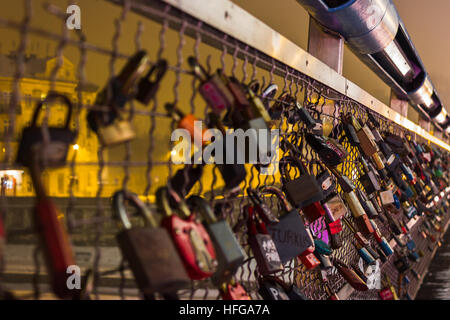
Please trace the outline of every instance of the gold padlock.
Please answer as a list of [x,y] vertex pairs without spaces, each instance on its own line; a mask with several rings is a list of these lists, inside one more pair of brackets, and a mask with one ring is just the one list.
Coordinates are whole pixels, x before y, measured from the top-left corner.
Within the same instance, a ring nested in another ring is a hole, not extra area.
[[387,191],[380,192],[380,196],[383,206],[389,206],[395,203],[392,190],[385,190]]
[[121,119],[116,119],[112,124],[105,126],[99,126],[98,131],[98,136],[101,143],[105,146],[107,146],[124,143],[132,140],[137,136],[133,128],[131,123],[127,120]]
[[365,212],[363,208],[354,191],[352,191],[352,192],[344,194],[345,198],[346,201],[354,217],[357,218],[365,214]]

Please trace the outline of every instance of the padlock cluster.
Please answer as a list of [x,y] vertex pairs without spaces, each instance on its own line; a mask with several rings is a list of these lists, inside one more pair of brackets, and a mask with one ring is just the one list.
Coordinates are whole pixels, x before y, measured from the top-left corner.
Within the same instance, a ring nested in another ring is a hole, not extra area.
[[[111,199],[112,212],[123,228],[117,235],[117,243],[144,298],[179,299],[178,292],[191,286],[191,280],[210,279],[224,300],[250,300],[252,294],[234,277],[238,269],[251,260],[256,264],[255,275],[259,297],[268,300],[305,300],[310,299],[298,282],[287,283],[282,277],[286,264],[294,261],[299,268],[320,273],[326,298],[336,301],[340,297],[330,277],[334,271],[356,291],[379,290],[380,299],[400,299],[408,295],[395,290],[387,273],[382,275],[382,289],[375,289],[368,285],[367,271],[357,265],[350,265],[334,254],[349,241],[365,266],[393,263],[404,280],[414,264],[423,256],[409,233],[408,222],[420,218],[423,222],[420,228],[421,235],[433,242],[440,242],[437,233],[444,231],[441,221],[448,212],[448,155],[429,145],[417,143],[411,136],[400,136],[381,130],[379,121],[369,113],[365,121],[359,120],[351,113],[342,113],[331,131],[325,132],[320,115],[314,104],[303,106],[286,91],[277,96],[278,87],[272,83],[263,88],[258,81],[243,83],[219,70],[210,76],[195,58],[189,57],[188,62],[193,76],[200,80],[198,91],[210,108],[205,120],[201,120],[190,114],[185,114],[174,104],[165,104],[165,110],[179,128],[185,129],[194,137],[200,134],[203,138],[198,148],[204,148],[210,143],[205,130],[196,133],[195,121],[205,121],[205,127],[217,129],[221,132],[231,129],[270,129],[284,124],[296,127],[295,134],[281,137],[280,179],[273,185],[244,188],[245,204],[240,210],[237,223],[233,226],[227,221],[223,202],[212,203],[191,191],[202,176],[206,163],[186,165],[169,178],[167,186],[156,190],[155,211],[130,190],[118,190]],[[36,108],[31,126],[24,129],[16,163],[30,169],[36,192],[35,219],[44,252],[53,292],[60,298],[86,299],[90,295],[84,290],[67,290],[67,267],[75,264],[70,241],[57,209],[45,192],[42,182],[42,170],[65,165],[69,145],[75,141],[77,134],[69,129],[72,102],[66,97],[52,91]],[[119,74],[110,80],[94,101],[102,110],[90,110],[87,117],[88,125],[104,147],[125,143],[136,137],[132,123],[123,116],[125,104],[134,98],[147,106],[151,102],[168,67],[167,62],[161,59],[148,70],[148,57],[146,51],[138,51],[128,62]],[[65,127],[39,127],[35,122],[42,106],[56,99],[62,100],[70,110]],[[227,200],[237,196],[248,176],[245,164],[216,164],[225,183],[224,192]],[[344,143],[358,152],[352,176],[343,174],[350,153]],[[136,208],[134,214],[143,218],[146,225],[137,228],[130,221],[129,207]],[[269,152],[267,143],[256,136],[259,154]],[[268,204],[267,198],[277,199],[277,209]],[[318,233],[312,229],[318,223],[324,226]],[[306,148],[312,150],[310,158],[303,155]],[[259,171],[264,164],[253,164]],[[388,226],[382,233],[379,225]],[[247,255],[245,245],[251,247]],[[244,237],[237,236],[243,229]],[[344,231],[352,236],[345,238]]]

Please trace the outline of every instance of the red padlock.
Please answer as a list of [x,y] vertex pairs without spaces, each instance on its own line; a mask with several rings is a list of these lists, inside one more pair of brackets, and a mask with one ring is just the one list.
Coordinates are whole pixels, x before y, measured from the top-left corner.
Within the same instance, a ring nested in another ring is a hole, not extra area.
[[67,285],[68,271],[69,266],[75,265],[75,260],[73,254],[72,247],[63,220],[64,216],[47,196],[41,180],[41,170],[38,160],[33,157],[32,162],[32,166],[30,171],[34,187],[36,191],[36,202],[34,210],[35,225],[41,242],[48,272],[52,288],[55,295],[62,299],[74,297],[79,294],[79,289],[69,290]]
[[[174,191],[170,192],[168,188],[162,187],[156,193],[156,198],[158,210],[166,215],[161,222],[161,226],[167,229],[183,262],[189,277],[194,280],[201,280],[209,277],[216,271],[218,264],[216,257],[216,253],[211,239],[205,228],[195,215],[191,213],[183,199]],[[183,216],[180,217],[174,214],[174,210],[170,207],[169,200],[169,195],[178,205],[177,211]]]
[[313,269],[320,265],[320,262],[314,254],[315,248],[313,247],[311,247],[309,248],[299,256],[299,258],[303,265],[309,270]]
[[340,233],[343,229],[341,221],[341,219],[339,219],[333,222],[328,223],[329,231],[332,234],[330,235],[334,235]]
[[384,289],[379,292],[379,297],[380,295],[381,300],[394,300],[394,297],[391,290],[389,288],[385,288],[387,289]]
[[310,223],[320,218],[325,215],[325,211],[323,207],[320,203],[321,202],[316,202],[308,206],[302,208],[302,210],[305,216]]
[[251,298],[241,284],[237,283],[227,283],[229,284],[224,284],[222,288],[221,289],[221,295],[223,300],[252,300]]

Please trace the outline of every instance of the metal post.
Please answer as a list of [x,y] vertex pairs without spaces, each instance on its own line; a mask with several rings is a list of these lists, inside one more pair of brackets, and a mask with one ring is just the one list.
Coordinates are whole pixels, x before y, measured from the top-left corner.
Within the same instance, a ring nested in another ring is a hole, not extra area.
[[408,112],[408,101],[402,100],[398,98],[394,91],[391,91],[390,106],[391,108],[400,114],[404,117],[407,118]]
[[308,48],[308,52],[326,64],[338,73],[342,75],[343,67],[344,43],[344,39],[338,34],[327,29],[322,26],[314,19],[310,16]]

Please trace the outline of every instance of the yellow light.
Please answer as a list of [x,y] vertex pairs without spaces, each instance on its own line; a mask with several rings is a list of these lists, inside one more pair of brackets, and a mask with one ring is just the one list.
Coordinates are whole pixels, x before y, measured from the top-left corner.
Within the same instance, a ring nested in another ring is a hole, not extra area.
[[77,144],[73,145],[73,150],[79,150],[79,146],[80,145]]

